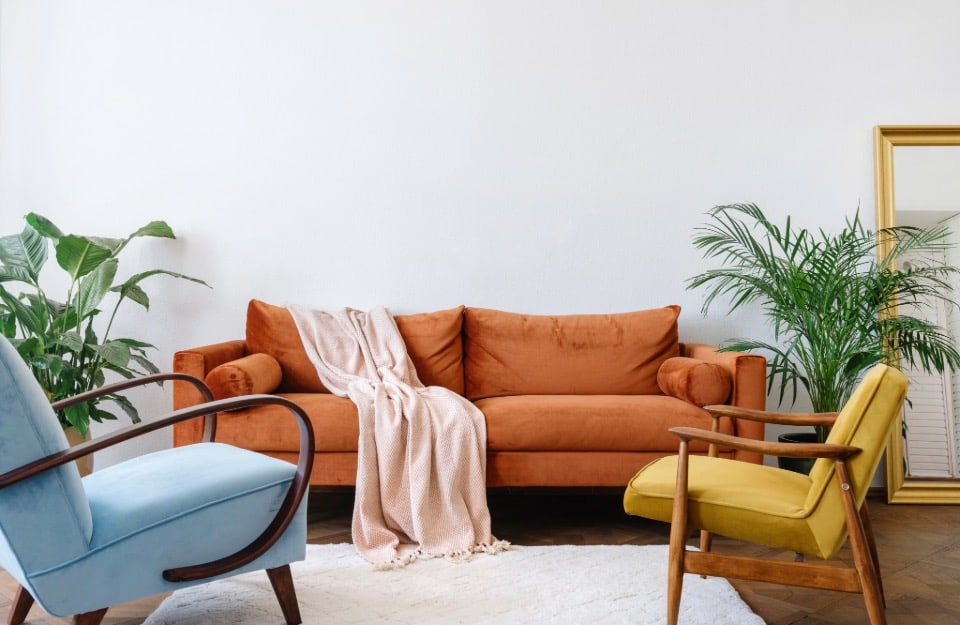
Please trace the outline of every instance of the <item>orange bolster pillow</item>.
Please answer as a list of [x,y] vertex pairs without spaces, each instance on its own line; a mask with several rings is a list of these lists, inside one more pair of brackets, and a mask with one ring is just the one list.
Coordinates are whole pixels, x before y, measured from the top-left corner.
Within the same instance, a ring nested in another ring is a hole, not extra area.
[[657,379],[658,386],[664,393],[701,407],[713,404],[722,404],[728,401],[732,388],[732,377],[729,371],[720,365],[688,357],[673,357],[666,360],[658,370]]
[[210,388],[215,398],[220,399],[250,394],[269,393],[277,389],[281,381],[282,373],[278,361],[272,356],[262,353],[255,353],[242,358],[225,363],[216,367],[207,374],[205,381]]

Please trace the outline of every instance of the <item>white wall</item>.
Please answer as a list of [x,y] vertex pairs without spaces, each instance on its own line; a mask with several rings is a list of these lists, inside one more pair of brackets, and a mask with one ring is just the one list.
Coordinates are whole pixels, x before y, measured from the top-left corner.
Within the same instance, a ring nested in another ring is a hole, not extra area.
[[[157,343],[163,365],[180,348],[243,336],[245,304],[250,297],[327,307],[388,305],[396,312],[422,311],[463,304],[537,313],[611,312],[679,302],[683,339],[714,341],[762,332],[755,315],[700,317],[700,294],[684,290],[684,280],[706,267],[690,244],[691,230],[715,203],[756,201],[776,218],[791,214],[804,226],[837,227],[859,204],[869,220],[874,212],[871,127],[880,123],[959,123],[960,84],[955,80],[960,6],[957,2],[701,0],[665,2],[620,1],[334,2],[258,0],[0,0],[0,233],[17,231],[27,211],[37,211],[71,232],[121,236],[153,218],[169,221],[179,240],[143,243],[130,250],[127,272],[157,265],[205,278],[213,290],[162,279],[149,286],[154,304],[148,317],[131,311],[122,330]],[[169,388],[142,400],[160,410],[169,404]]]

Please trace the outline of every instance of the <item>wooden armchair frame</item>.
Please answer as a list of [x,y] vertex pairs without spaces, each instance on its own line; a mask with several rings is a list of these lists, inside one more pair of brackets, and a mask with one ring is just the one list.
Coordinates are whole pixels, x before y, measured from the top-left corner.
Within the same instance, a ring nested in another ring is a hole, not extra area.
[[[249,544],[234,553],[214,561],[174,568],[162,572],[164,579],[171,582],[194,581],[227,573],[251,563],[270,549],[291,523],[307,489],[314,459],[315,441],[313,428],[308,415],[299,405],[287,399],[272,395],[249,395],[216,401],[204,382],[193,376],[181,373],[160,373],[115,383],[53,403],[54,410],[139,386],[171,380],[190,383],[202,394],[205,403],[168,413],[154,419],[129,426],[37,460],[0,475],[0,489],[95,452],[186,420],[202,417],[204,421],[203,442],[213,442],[216,434],[216,417],[219,412],[272,404],[286,407],[297,419],[299,430],[299,455],[295,476],[275,516],[262,533]],[[289,564],[266,571],[288,625],[300,624],[301,619]],[[21,586],[15,596],[8,619],[8,625],[21,625],[34,601],[33,597]],[[98,625],[109,608],[74,616],[74,625]]]
[[[727,406],[707,406],[713,418],[712,431],[686,427],[670,428],[671,432],[680,438],[678,468],[670,535],[668,579],[668,602],[667,621],[669,625],[676,625],[678,621],[683,574],[688,573],[767,582],[863,594],[871,625],[885,625],[885,601],[876,547],[865,499],[858,508],[848,474],[846,461],[862,451],[855,447],[822,443],[778,443],[746,439],[719,433],[719,417],[736,417],[797,426],[832,425],[838,413],[788,413],[766,412]],[[853,567],[804,562],[801,555],[792,562],[711,553],[710,532],[700,531],[700,552],[685,549],[688,533],[688,486],[689,442],[693,440],[709,443],[709,456],[716,456],[719,446],[774,455],[801,458],[827,458],[833,461],[840,488],[846,526],[854,560]]]

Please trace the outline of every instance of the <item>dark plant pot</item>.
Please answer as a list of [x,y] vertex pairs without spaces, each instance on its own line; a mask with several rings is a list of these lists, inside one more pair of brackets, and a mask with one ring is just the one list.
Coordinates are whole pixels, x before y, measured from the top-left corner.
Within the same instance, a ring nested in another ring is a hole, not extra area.
[[[778,466],[783,469],[805,474],[809,473],[816,459],[812,458],[800,458],[778,457]],[[818,443],[818,437],[816,432],[789,432],[778,436],[778,442],[785,443]]]

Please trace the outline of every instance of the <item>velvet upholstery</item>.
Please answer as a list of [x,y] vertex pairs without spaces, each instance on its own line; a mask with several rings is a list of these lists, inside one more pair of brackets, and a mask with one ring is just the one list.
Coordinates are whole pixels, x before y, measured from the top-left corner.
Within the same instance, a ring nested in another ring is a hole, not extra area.
[[321,382],[308,358],[291,315],[285,308],[254,299],[249,302],[246,320],[246,341],[247,353],[252,354],[263,353],[271,356],[279,363],[282,373],[281,392],[301,392],[324,393],[329,392]]
[[467,308],[464,322],[464,363],[467,397],[472,400],[511,395],[587,395],[618,394],[639,395],[660,393],[656,380],[658,368],[668,358],[679,355],[677,320],[680,310],[677,305],[662,308],[621,314],[548,316],[519,314],[479,308]]
[[578,487],[615,486],[619,483],[621,489],[624,482],[622,476],[626,473],[635,473],[637,466],[643,466],[663,456],[663,452],[645,451],[609,451],[603,452],[561,451],[518,452],[488,452],[487,483],[489,487]]
[[[808,476],[770,466],[730,461],[720,458],[690,456],[688,474],[689,524],[716,534],[826,559],[836,555],[847,535],[840,486],[831,459],[819,458]],[[907,379],[900,371],[878,364],[869,372],[840,412],[826,442],[858,448],[862,451],[847,461],[856,504],[862,504],[885,447],[885,441],[905,398]],[[630,481],[624,495],[624,509],[630,514],[670,522],[673,512],[678,456],[666,456],[645,466]]]
[[[0,337],[0,477],[0,566],[9,572],[41,608],[56,616],[94,612],[116,604],[248,571],[277,568],[304,558],[306,537],[306,496],[301,503],[283,533],[249,562],[222,574],[184,582],[165,581],[165,570],[208,563],[232,555],[258,540],[277,515],[287,497],[299,469],[297,465],[234,446],[217,443],[201,443],[151,453],[107,467],[81,479],[73,461],[26,477],[24,467],[68,449],[64,433],[44,393],[8,340]],[[312,460],[313,450],[308,438],[305,448]]]
[[[487,429],[487,446],[490,451],[537,451],[552,450],[677,452],[677,439],[666,431],[672,426],[710,427],[711,419],[707,412],[689,403],[668,396],[513,396],[478,400],[475,404],[484,413]],[[274,405],[233,411],[218,425],[218,437],[240,446],[266,452],[292,452],[297,450],[297,428],[287,417],[283,408]],[[357,451],[358,424],[356,407],[350,400],[326,394],[291,393],[280,395],[299,404],[311,415],[314,426],[320,434],[315,445],[318,452]],[[733,423],[730,419],[722,418],[721,432],[734,433]],[[707,447],[695,443],[692,448],[700,452]]]
[[[722,377],[713,367],[728,373],[727,393],[720,402],[763,410],[766,397],[766,360],[758,355],[716,351],[716,346],[678,342],[677,306],[610,315],[529,316],[460,306],[430,313],[394,316],[422,382],[443,385],[457,392],[471,393],[470,368],[479,364],[490,386],[510,390],[503,395],[473,399],[487,420],[488,486],[622,486],[644,463],[677,451],[677,440],[666,431],[674,425],[711,427],[708,413],[684,396],[702,399],[722,387]],[[290,391],[285,380],[277,387],[278,394],[301,405],[311,416],[317,435],[312,485],[349,485],[355,482],[358,427],[356,409],[350,401],[325,392]],[[218,423],[218,439],[287,460],[296,452],[296,429],[274,405],[223,413]],[[216,367],[231,366],[264,347],[261,342],[229,341],[177,351],[174,357],[175,370],[204,378]],[[272,323],[289,324],[288,339],[296,331],[287,309],[255,301],[249,306],[248,334],[272,315]],[[661,368],[679,357],[688,387],[674,397],[663,392],[656,381]],[[749,421],[722,419],[721,431],[762,440],[764,425]],[[175,445],[184,445],[200,439],[198,421],[175,426]],[[197,401],[189,386],[174,384],[174,405],[179,408]],[[503,362],[484,362],[478,350],[489,345]],[[739,451],[728,455],[759,463],[759,454]],[[525,388],[545,391],[555,386],[556,393],[520,394]],[[699,380],[712,385],[706,392],[692,388]],[[293,350],[288,345],[268,350],[270,355]],[[495,371],[506,377],[498,382],[489,377]],[[512,366],[521,369],[516,382]]]
[[265,353],[254,353],[216,367],[207,374],[205,381],[216,399],[262,393],[270,393],[276,390],[282,380],[282,372],[279,364],[275,358]]
[[[298,432],[296,424],[291,421],[286,410],[278,406],[261,406],[254,408],[236,410],[218,420],[218,438],[244,448],[267,452],[296,452],[298,444]],[[317,452],[340,451],[356,452],[359,429],[357,408],[351,400],[326,393],[286,393],[279,395],[298,403],[310,416],[317,434],[316,447]]]
[[[718,403],[759,410],[765,410],[767,392],[766,377],[767,360],[761,355],[737,352],[719,351],[712,345],[696,343],[681,343],[681,356],[719,365],[729,372],[731,377],[731,391],[728,399]],[[765,428],[762,422],[744,419],[736,419],[736,436],[763,441]],[[756,463],[764,462],[762,454],[751,451],[737,450],[734,455],[739,460]]]
[[[675,426],[710,427],[712,419],[704,409],[668,396],[616,395],[524,395],[482,399],[475,402],[486,418],[488,448],[492,451],[631,451],[677,452],[678,441],[667,429]],[[729,419],[721,419],[722,431],[732,434],[732,424]],[[694,446],[694,450],[705,451],[706,445]]]
[[[78,470],[74,464],[59,467],[33,479],[13,485],[0,491],[0,564],[23,584],[28,573],[55,565],[63,559],[75,558],[86,553],[93,530],[92,517]],[[67,439],[44,393],[10,342],[0,336],[0,475],[37,459],[68,448]]]
[[[628,479],[622,476],[635,474],[638,467],[642,467],[663,456],[664,452],[656,451],[487,451],[487,485],[492,488],[509,487],[579,487],[590,488],[600,486],[621,488]],[[317,452],[314,464],[314,484],[325,486],[351,486],[355,484],[357,469],[357,452],[338,451],[334,452]],[[261,452],[273,457],[290,461],[296,461],[296,454],[291,452]],[[729,452],[721,452],[722,457],[733,457]]]
[[662,392],[700,407],[724,403],[730,396],[732,382],[730,373],[720,365],[686,357],[676,357],[665,360],[657,372],[657,383]]
[[[51,615],[65,615],[88,611],[192,585],[165,581],[159,572],[173,567],[210,561],[229,554],[254,540],[272,520],[292,481],[295,465],[231,446],[213,443],[187,446],[148,454],[95,472],[83,479],[94,520],[94,533],[86,554],[31,573],[29,588],[39,604]],[[263,556],[245,566],[220,577],[281,566],[305,558],[306,517],[304,508],[278,542]]]
[[[832,426],[826,442],[791,445],[732,437],[697,428],[671,428],[681,442],[678,455],[661,458],[648,464],[630,481],[623,497],[626,513],[670,522],[666,588],[666,624],[679,624],[684,578],[691,574],[749,580],[862,594],[867,618],[872,625],[886,625],[886,607],[879,556],[865,497],[907,393],[907,375],[883,363],[870,368],[839,413],[800,416],[778,415],[776,423],[814,423]],[[817,459],[809,476],[769,466],[690,455],[688,441],[708,441],[720,447],[748,447],[764,453]],[[711,551],[712,535],[716,534],[797,554],[791,562],[777,553],[754,555]],[[708,407],[711,414],[727,414],[749,419],[763,419],[763,413],[727,406]],[[824,559],[835,557],[844,543],[849,543],[849,555],[841,561],[822,563],[803,558],[808,555]],[[691,529],[700,529],[700,550],[693,550],[687,546]]]
[[[440,385],[463,395],[462,343],[460,339],[464,306],[428,313],[394,316],[398,329],[406,344],[409,356],[422,382],[426,385]],[[292,317],[286,308],[252,299],[248,305],[246,328],[247,354],[262,353],[272,356],[279,363],[282,373],[281,392],[329,392],[322,384],[307,356]]]
[[461,336],[465,306],[459,306],[451,309],[419,314],[397,315],[394,318],[420,381],[426,386],[442,386],[464,396],[463,345]]
[[[225,363],[244,357],[247,353],[245,340],[237,339],[177,352],[173,356],[173,371],[181,373],[185,373],[202,380],[215,368]],[[173,408],[177,410],[200,404],[205,400],[193,385],[183,381],[173,381]],[[173,429],[174,446],[180,446],[200,441],[202,434],[202,421],[195,419],[179,423]]]

